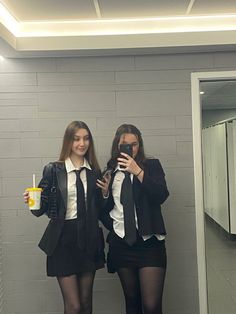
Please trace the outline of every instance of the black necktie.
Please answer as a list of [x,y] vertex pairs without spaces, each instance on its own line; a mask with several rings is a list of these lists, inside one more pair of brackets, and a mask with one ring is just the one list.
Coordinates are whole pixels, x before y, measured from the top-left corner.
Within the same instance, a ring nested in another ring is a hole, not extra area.
[[85,250],[86,246],[86,213],[85,194],[83,184],[81,180],[80,175],[81,171],[85,168],[81,168],[80,170],[76,170],[76,180],[77,200],[77,216],[78,224],[77,237],[78,235],[77,242],[80,249]]
[[125,177],[122,184],[121,191],[120,201],[123,206],[124,217],[125,235],[124,239],[129,245],[133,245],[135,242],[137,237],[136,228],[135,218],[134,203],[132,184],[131,182],[130,175],[128,172],[124,172],[125,176]]

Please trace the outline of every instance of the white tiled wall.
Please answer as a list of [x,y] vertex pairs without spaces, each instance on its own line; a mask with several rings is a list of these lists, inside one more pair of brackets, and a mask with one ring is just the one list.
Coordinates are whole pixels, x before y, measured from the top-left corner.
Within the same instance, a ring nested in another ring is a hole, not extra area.
[[[47,222],[46,218],[37,219],[31,215],[23,203],[22,196],[23,190],[30,185],[33,171],[40,178],[43,165],[49,161],[57,159],[64,130],[69,122],[76,119],[86,121],[94,134],[99,160],[103,168],[108,157],[115,129],[122,123],[133,123],[141,129],[144,139],[147,156],[157,156],[162,162],[170,192],[170,197],[163,207],[167,230],[168,267],[164,298],[164,314],[198,314],[198,299],[195,220],[193,176],[190,75],[194,71],[205,71],[225,69],[232,69],[236,58],[236,53],[204,53],[202,54],[187,54],[143,56],[72,58],[11,59],[0,61],[0,203],[2,226],[4,303],[6,314],[59,314],[63,312],[61,296],[56,281],[45,276],[45,255],[36,247]],[[104,269],[97,274],[94,292],[94,314],[124,314],[122,292],[116,276],[107,274]]]

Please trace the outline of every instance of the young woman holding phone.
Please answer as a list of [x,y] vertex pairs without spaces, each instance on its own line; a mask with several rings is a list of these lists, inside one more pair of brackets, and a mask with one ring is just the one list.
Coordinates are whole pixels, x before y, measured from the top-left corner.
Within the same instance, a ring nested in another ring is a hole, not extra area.
[[[109,188],[106,189],[108,179],[104,183],[99,181],[99,185],[107,196],[106,204],[103,211],[102,218],[103,223],[110,232],[107,239],[109,246],[109,250],[107,260],[108,271],[111,273],[117,272],[121,282],[125,298],[126,308],[126,314],[162,314],[162,298],[166,267],[166,259],[165,238],[166,232],[163,219],[161,212],[161,205],[167,198],[169,194],[166,184],[164,171],[158,159],[149,159],[145,157],[143,142],[141,133],[135,126],[128,124],[123,124],[117,130],[112,144],[111,159],[108,161],[107,168],[112,170],[112,173],[109,184]],[[129,153],[130,146],[133,150]],[[126,153],[121,151],[127,150]]]

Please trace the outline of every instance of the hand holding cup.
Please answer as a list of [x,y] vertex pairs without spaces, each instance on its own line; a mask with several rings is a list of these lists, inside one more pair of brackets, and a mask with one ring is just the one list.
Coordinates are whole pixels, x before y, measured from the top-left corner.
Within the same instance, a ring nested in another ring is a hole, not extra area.
[[33,187],[31,188],[27,188],[23,194],[24,200],[24,202],[28,204],[30,210],[39,210],[40,208],[41,200],[41,196],[42,188],[35,187],[35,174],[33,174]]

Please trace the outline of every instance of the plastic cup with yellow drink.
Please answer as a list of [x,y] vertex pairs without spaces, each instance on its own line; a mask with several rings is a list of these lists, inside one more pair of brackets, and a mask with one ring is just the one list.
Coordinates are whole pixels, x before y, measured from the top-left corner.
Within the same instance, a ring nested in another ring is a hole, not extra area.
[[31,188],[27,188],[26,190],[29,194],[28,205],[30,210],[39,210],[40,208],[41,200],[41,196],[42,188],[40,188],[36,187],[35,182],[35,174],[33,174],[33,187]]
[[41,197],[42,188],[32,187],[33,188],[28,188],[25,190],[29,192],[29,194],[28,205],[30,210],[38,210],[40,209]]

